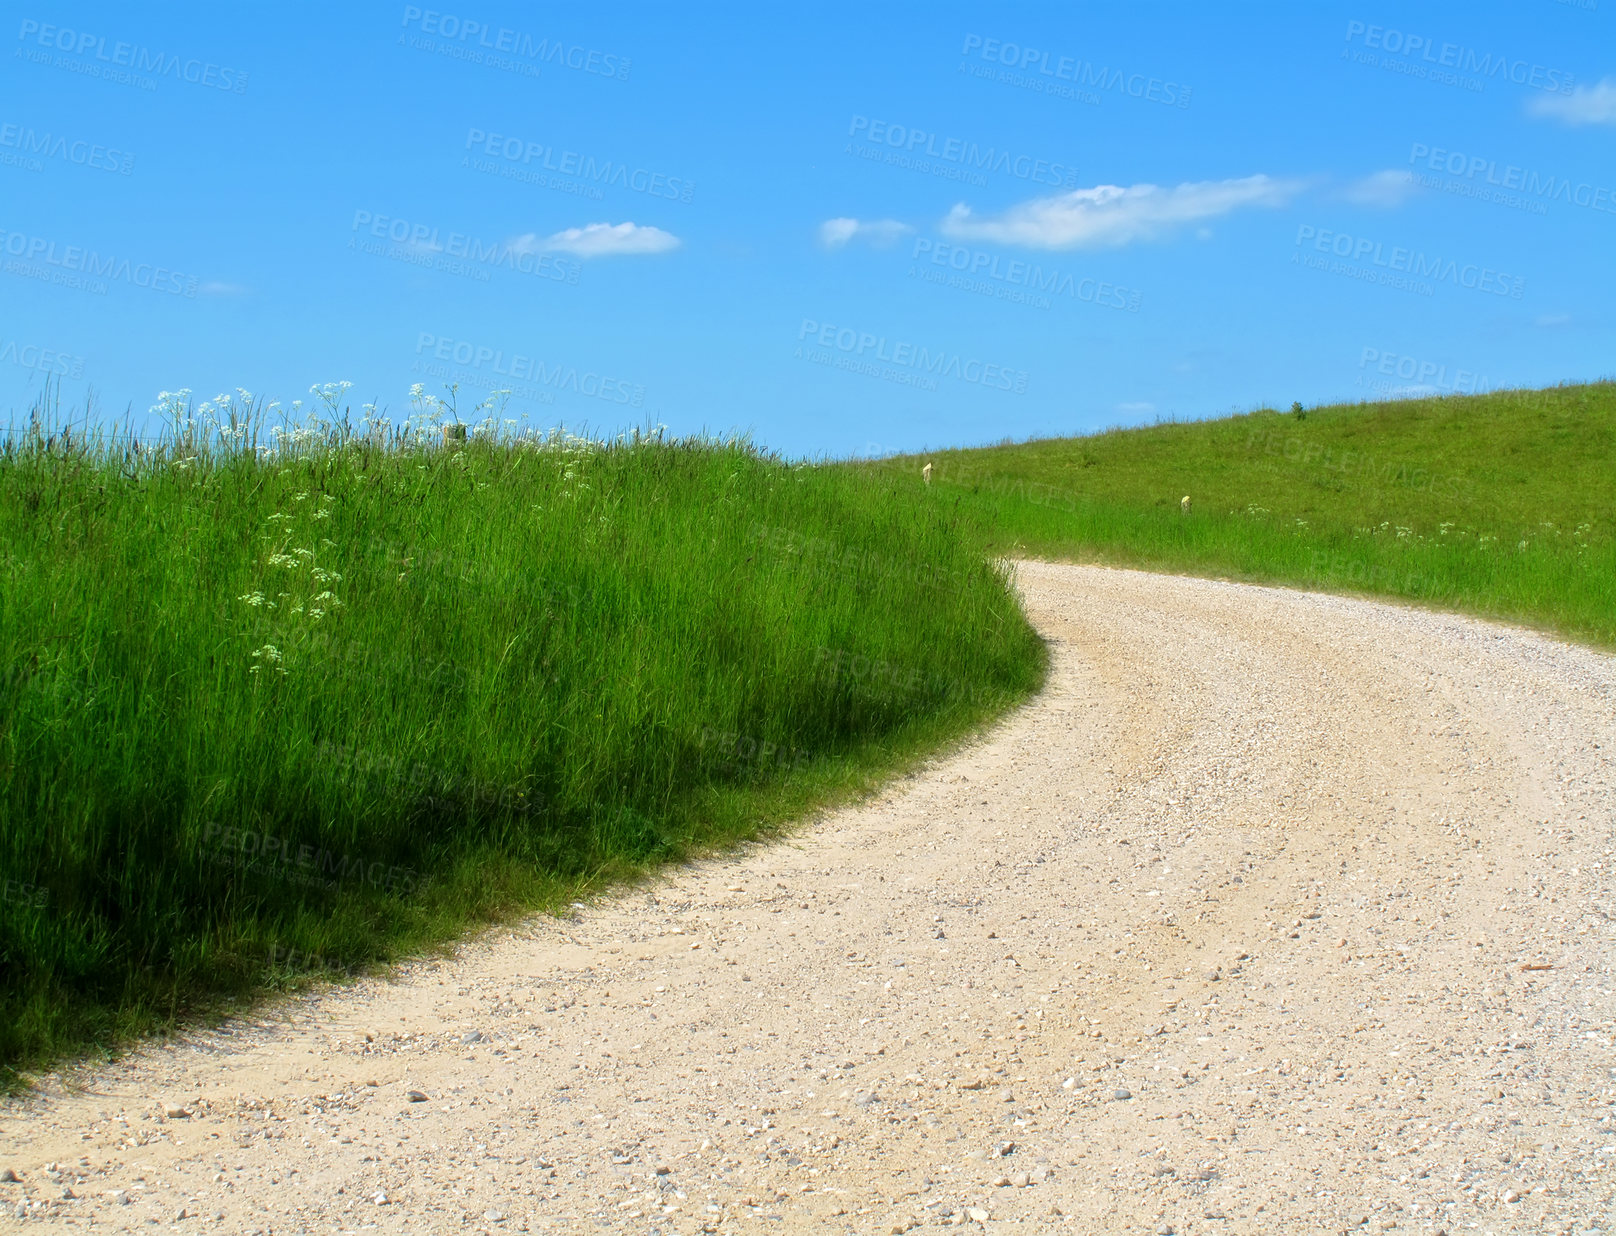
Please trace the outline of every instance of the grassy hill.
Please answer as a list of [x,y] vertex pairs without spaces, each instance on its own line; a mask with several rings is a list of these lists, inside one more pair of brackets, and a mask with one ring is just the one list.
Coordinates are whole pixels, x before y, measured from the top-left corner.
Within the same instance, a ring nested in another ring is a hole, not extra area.
[[1387,596],[1531,624],[1609,647],[1616,638],[1616,383],[1545,389],[1252,414],[973,449],[941,451],[851,466],[918,493],[922,463],[933,462],[933,481],[924,499],[952,516],[983,551],[1105,562]]
[[657,862],[758,833],[867,784],[1036,688],[1044,654],[999,575],[930,506],[888,502],[882,488],[844,470],[792,467],[737,442],[476,440],[452,449],[417,437],[382,442],[327,423],[258,452],[248,409],[198,435],[191,424],[156,452],[33,429],[0,449],[0,1082],[72,1051],[114,1043],[262,989],[361,968],[518,909],[555,905]]
[[792,466],[736,442],[476,436],[459,446],[415,428],[389,437],[327,419],[259,448],[259,408],[174,406],[175,434],[156,451],[39,427],[0,440],[0,1087],[65,1053],[110,1045],[310,976],[347,974],[522,909],[552,906],[666,860],[759,834],[864,787],[1028,694],[1042,678],[1043,650],[990,561],[1006,553],[1117,563],[1380,595],[1535,624],[1616,646],[1616,385],[1246,415],[866,463]]

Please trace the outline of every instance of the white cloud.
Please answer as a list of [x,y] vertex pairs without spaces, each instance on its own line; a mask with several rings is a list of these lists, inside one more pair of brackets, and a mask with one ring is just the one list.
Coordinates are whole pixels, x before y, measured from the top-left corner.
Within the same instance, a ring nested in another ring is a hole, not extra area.
[[1444,392],[1442,388],[1428,383],[1418,383],[1392,387],[1378,393],[1382,401],[1421,399],[1450,392]]
[[201,296],[236,297],[246,295],[249,290],[246,286],[228,282],[218,281],[208,281],[200,284],[197,290]]
[[1549,95],[1532,99],[1527,105],[1528,114],[1536,117],[1555,119],[1569,125],[1616,125],[1616,78],[1606,77],[1594,86],[1579,86],[1570,95]]
[[838,217],[826,221],[819,226],[819,238],[822,245],[829,249],[841,248],[855,239],[862,239],[879,248],[891,245],[913,230],[908,224],[889,219],[873,220],[860,220],[848,217]]
[[1535,325],[1541,328],[1554,329],[1570,325],[1573,317],[1568,313],[1560,313],[1539,315],[1535,320]]
[[1228,214],[1246,207],[1282,208],[1307,186],[1302,180],[1274,178],[1261,174],[1238,179],[1189,183],[1167,188],[1146,184],[1124,187],[1104,185],[1024,202],[996,216],[979,216],[963,204],[956,205],[942,223],[943,230],[952,237],[1048,249],[1115,247],[1163,236],[1179,226]]
[[1143,401],[1123,402],[1117,405],[1117,410],[1125,415],[1134,416],[1146,416],[1155,412],[1156,406],[1153,402]]
[[1391,169],[1379,171],[1351,182],[1345,188],[1343,196],[1354,204],[1373,207],[1394,208],[1421,191],[1418,180],[1412,172],[1404,169]]
[[580,228],[569,228],[541,239],[536,233],[528,233],[511,241],[510,248],[519,253],[533,253],[541,251],[565,252],[582,259],[606,256],[654,254],[667,252],[679,247],[682,242],[675,236],[656,227],[625,222],[620,224],[592,223]]

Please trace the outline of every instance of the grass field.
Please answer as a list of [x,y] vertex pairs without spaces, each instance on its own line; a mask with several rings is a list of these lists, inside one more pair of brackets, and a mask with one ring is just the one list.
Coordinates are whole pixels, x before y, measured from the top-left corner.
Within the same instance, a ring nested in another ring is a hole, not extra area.
[[261,408],[170,400],[176,432],[156,451],[35,426],[0,446],[0,1084],[71,1052],[114,1044],[311,975],[346,974],[522,909],[553,906],[662,861],[763,833],[868,785],[1035,689],[1044,654],[992,562],[1015,552],[1385,595],[1534,625],[1616,646],[1616,384],[1251,415],[865,463],[792,466],[733,441],[516,439],[495,429],[450,446],[422,419],[403,432],[347,427],[326,387],[327,419],[260,448]]
[[923,461],[934,463],[928,500],[954,517],[983,553],[1069,558],[1391,596],[1437,607],[1514,620],[1610,647],[1616,638],[1616,382],[1479,395],[1245,415],[966,450],[950,450],[850,466],[915,490]]
[[70,1052],[107,1045],[311,974],[346,973],[520,908],[553,906],[660,861],[753,835],[867,784],[1037,687],[1044,654],[997,571],[957,534],[946,512],[843,470],[788,466],[739,442],[488,438],[450,447],[415,434],[380,439],[325,423],[258,451],[253,409],[174,402],[178,436],[156,451],[38,428],[8,438],[0,459],[0,1058],[6,1082]]

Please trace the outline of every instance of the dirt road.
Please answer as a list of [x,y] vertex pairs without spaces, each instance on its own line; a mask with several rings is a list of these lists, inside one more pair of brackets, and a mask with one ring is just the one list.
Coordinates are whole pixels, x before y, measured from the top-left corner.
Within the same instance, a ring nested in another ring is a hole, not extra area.
[[881,1232],[954,1226],[1028,1232],[1596,1232],[1616,1223],[1616,1028],[1613,1024],[1616,659],[1503,627],[1358,601],[1121,571],[1026,563],[1021,587],[1054,656],[1048,691],[974,744],[778,845],[673,870],[654,887],[466,945],[459,956],[296,1001],[274,1018],[146,1053],[4,1110],[0,1128],[0,1224],[241,1232]]

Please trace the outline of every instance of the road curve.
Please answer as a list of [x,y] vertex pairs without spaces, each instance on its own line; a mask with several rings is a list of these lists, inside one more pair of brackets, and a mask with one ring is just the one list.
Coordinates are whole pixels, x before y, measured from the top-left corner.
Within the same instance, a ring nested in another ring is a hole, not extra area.
[[861,804],[807,824],[789,841],[684,866],[563,920],[535,920],[463,945],[458,955],[295,1000],[270,1015],[49,1082],[0,1114],[1,1224],[237,1232],[883,1232],[951,1226],[1017,1231],[1228,1233],[1362,1230],[1584,1232],[1616,1216],[1613,834],[1616,659],[1520,630],[1360,600],[1099,568],[1025,562],[1018,581],[1053,655],[1048,690],[975,741]]

